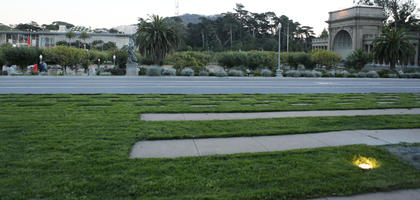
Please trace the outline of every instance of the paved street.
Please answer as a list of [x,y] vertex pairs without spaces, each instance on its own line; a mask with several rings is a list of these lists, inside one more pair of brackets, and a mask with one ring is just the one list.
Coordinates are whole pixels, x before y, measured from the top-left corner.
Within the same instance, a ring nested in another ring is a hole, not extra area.
[[168,94],[205,94],[250,93],[369,93],[373,92],[380,93],[420,93],[420,79],[360,79],[356,78],[352,79],[316,78],[231,78],[203,77],[97,77],[38,77],[34,76],[20,77],[5,77],[0,77],[0,94],[16,93],[35,94],[58,93],[80,94],[87,93],[105,93],[128,94],[147,94],[151,93]]

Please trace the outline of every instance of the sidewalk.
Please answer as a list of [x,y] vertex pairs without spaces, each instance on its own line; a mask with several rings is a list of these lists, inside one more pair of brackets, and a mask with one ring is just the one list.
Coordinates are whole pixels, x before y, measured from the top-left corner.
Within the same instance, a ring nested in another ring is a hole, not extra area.
[[420,189],[412,189],[410,190],[402,190],[387,192],[382,192],[366,194],[352,196],[346,197],[330,197],[326,198],[312,199],[315,200],[420,200]]
[[322,147],[352,145],[356,144],[377,145],[397,144],[403,142],[412,143],[416,143],[420,142],[420,129],[401,129],[397,130],[367,130],[345,131],[321,133],[274,136],[248,137],[225,138],[205,139],[171,140],[151,141],[140,141],[135,144],[129,158],[168,158],[187,157],[213,155],[242,153],[269,152]]
[[366,116],[389,115],[415,115],[420,114],[420,108],[414,108],[412,109],[382,109],[360,110],[341,110],[319,111],[304,111],[282,112],[265,112],[243,113],[192,113],[170,114],[142,114],[140,117],[141,120],[148,121],[193,121],[216,120],[225,120],[248,119],[257,119],[276,118],[299,117],[315,117],[338,116]]

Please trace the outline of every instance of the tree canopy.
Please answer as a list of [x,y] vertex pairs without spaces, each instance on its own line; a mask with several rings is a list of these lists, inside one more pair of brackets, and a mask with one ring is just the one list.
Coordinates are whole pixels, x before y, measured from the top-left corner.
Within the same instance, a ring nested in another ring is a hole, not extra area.
[[[200,22],[195,24],[191,23],[181,29],[186,33],[181,35],[181,40],[180,50],[209,50],[213,51],[232,50],[278,50],[278,32],[277,28],[279,23],[282,23],[281,34],[282,50],[287,50],[287,41],[289,37],[289,49],[292,51],[311,51],[311,42],[315,35],[312,27],[303,25],[290,19],[286,16],[277,16],[274,12],[254,13],[246,10],[244,5],[238,3],[233,12],[224,13],[215,19],[211,19],[204,17],[200,17]],[[173,23],[182,25],[182,21],[178,22]]]
[[141,53],[147,56],[151,57],[155,64],[161,65],[167,54],[177,49],[179,42],[179,36],[175,27],[167,18],[163,18],[156,15],[154,15],[149,18],[145,20],[141,18],[139,20],[136,42],[136,46],[138,46]]

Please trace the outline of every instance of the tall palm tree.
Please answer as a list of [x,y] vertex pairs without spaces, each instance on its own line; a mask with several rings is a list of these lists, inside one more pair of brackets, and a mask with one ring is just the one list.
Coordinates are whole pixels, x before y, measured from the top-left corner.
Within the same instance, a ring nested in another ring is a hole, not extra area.
[[79,38],[83,40],[85,44],[84,47],[85,50],[86,48],[86,39],[90,38],[90,35],[86,32],[84,31],[80,34]]
[[76,34],[72,31],[70,31],[66,33],[66,38],[70,39],[69,40],[69,42],[68,46],[72,45],[71,44],[71,40],[76,37]]
[[169,22],[167,19],[155,15],[146,20],[140,19],[140,23],[138,25],[138,30],[136,36],[136,46],[138,46],[141,53],[151,57],[156,65],[161,65],[169,52],[170,53],[178,47],[179,41],[179,37],[174,27]]
[[382,30],[382,34],[373,41],[373,51],[375,60],[380,60],[390,64],[390,69],[395,72],[396,64],[399,63],[407,63],[415,52],[414,46],[410,43],[408,38],[404,30],[398,30],[394,28],[386,28]]

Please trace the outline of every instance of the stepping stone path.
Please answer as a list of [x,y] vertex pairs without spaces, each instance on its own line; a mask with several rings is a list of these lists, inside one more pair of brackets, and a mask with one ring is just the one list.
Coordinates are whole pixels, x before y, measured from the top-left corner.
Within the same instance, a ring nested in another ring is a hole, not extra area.
[[320,111],[303,111],[281,112],[266,112],[244,113],[188,113],[166,114],[144,114],[140,115],[140,120],[151,121],[185,121],[183,120],[192,121],[219,120],[253,119],[281,118],[298,117],[314,117],[337,116],[365,116],[388,115],[416,115],[420,114],[420,108],[414,108],[412,109],[382,109],[360,110],[342,110]]
[[375,103],[382,104],[395,104],[397,102],[377,102]]
[[350,102],[343,102],[341,103],[335,103],[338,105],[349,105],[354,104],[356,103]]
[[292,106],[306,106],[313,105],[315,104],[305,103],[299,103],[297,104],[289,104]]
[[219,105],[189,105],[192,107],[216,107]]
[[140,141],[135,144],[130,154],[130,158],[170,158],[215,155],[263,152],[272,152],[299,149],[350,145],[363,144],[375,146],[379,145],[398,144],[404,142],[408,142],[413,143],[420,142],[420,129],[402,129],[400,130],[365,130],[345,131],[307,134],[272,136],[250,137],[223,138],[209,139],[166,140],[156,141]]

